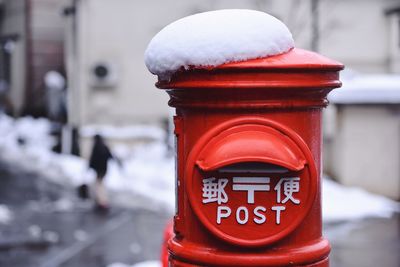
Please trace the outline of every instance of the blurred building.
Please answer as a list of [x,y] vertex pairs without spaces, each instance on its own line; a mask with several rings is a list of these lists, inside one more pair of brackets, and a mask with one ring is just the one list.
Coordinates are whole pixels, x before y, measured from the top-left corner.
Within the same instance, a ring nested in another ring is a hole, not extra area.
[[292,31],[298,47],[317,50],[323,54],[341,61],[348,67],[367,72],[400,72],[398,63],[399,51],[388,47],[397,45],[399,23],[396,23],[396,14],[388,10],[396,4],[396,0],[341,0],[335,1],[319,0],[286,1],[278,0],[206,0],[202,1],[188,0],[154,0],[142,1],[120,0],[71,0],[67,9],[66,54],[68,70],[68,82],[70,86],[69,107],[70,122],[76,125],[99,124],[127,124],[143,121],[157,121],[168,115],[166,94],[158,92],[154,87],[155,77],[148,72],[144,64],[143,56],[146,46],[154,35],[166,25],[177,19],[194,13],[225,8],[249,8],[269,12],[284,21]]
[[[348,69],[342,74],[343,88],[336,90],[328,97],[332,105],[325,111],[324,160],[324,171],[343,184],[350,186],[360,186],[372,192],[384,195],[400,201],[400,32],[400,4],[389,1],[365,1],[358,7],[357,20],[349,16],[347,26],[355,29],[342,37],[345,41],[338,44],[334,51],[330,48],[323,50],[344,62]],[[328,37],[322,38],[323,42],[333,41]],[[340,17],[341,23],[345,23],[347,19]],[[355,5],[359,1],[349,1],[349,7],[351,2]]]
[[324,0],[319,0],[319,31],[318,44],[319,52],[344,63],[348,69],[355,69],[361,72],[372,73],[400,73],[400,57],[399,53],[400,47],[399,34],[400,28],[398,8],[399,8],[399,0],[338,0],[334,1]]
[[332,104],[328,109],[326,114],[331,127],[325,129],[324,170],[343,184],[350,186],[361,186],[372,192],[384,195],[400,201],[400,75],[376,74],[352,74],[342,78],[343,88],[336,90],[329,95],[329,99]]
[[[152,37],[165,26],[178,19],[195,13],[224,8],[248,8],[265,10],[284,17],[290,17],[291,13],[296,13],[297,5],[293,5],[288,1],[265,1],[206,0],[202,1],[186,0],[154,0],[142,1],[120,0],[109,1],[105,0],[81,0],[72,2],[68,12],[69,16],[67,38],[67,61],[70,90],[69,113],[70,123],[76,125],[99,124],[115,124],[124,125],[139,122],[157,122],[169,115],[167,103],[168,96],[163,92],[158,91],[154,88],[155,76],[149,73],[144,64],[144,52]],[[297,39],[300,46],[307,46],[308,36],[300,32]],[[294,19],[291,23],[296,26],[298,20]],[[307,7],[303,7],[303,11],[307,12]]]
[[43,78],[45,73],[50,70],[55,70],[62,71],[64,65],[63,58],[63,52],[64,38],[63,29],[64,25],[61,13],[63,7],[66,1],[62,0],[0,0],[0,80],[4,81],[8,84],[7,95],[11,111],[15,116],[24,113],[38,115],[44,115],[45,105],[45,90],[43,82]]

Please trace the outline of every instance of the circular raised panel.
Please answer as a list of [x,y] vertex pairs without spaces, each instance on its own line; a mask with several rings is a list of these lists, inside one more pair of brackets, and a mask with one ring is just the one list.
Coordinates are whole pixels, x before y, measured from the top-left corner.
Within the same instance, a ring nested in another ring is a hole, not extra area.
[[[187,194],[192,208],[204,226],[217,237],[229,243],[241,246],[262,246],[278,241],[292,232],[299,225],[310,210],[316,194],[318,186],[317,171],[310,151],[305,143],[294,131],[275,122],[263,119],[253,118],[243,118],[226,122],[212,129],[203,136],[194,147],[189,156],[185,173]],[[236,169],[231,172],[220,171],[222,167],[243,162],[256,162],[265,164],[270,167],[260,171],[244,170]],[[283,168],[269,168],[275,166]]]

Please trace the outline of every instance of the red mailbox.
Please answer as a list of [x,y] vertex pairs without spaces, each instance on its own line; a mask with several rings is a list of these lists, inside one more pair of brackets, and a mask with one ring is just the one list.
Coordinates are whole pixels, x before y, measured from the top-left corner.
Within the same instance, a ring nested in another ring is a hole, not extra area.
[[340,86],[339,73],[343,65],[314,53],[295,48],[284,54],[265,58],[225,64],[214,68],[195,68],[178,70],[169,81],[158,80],[157,87],[166,90],[170,97],[169,105],[176,108],[175,129],[177,140],[177,207],[174,222],[174,237],[168,242],[170,266],[328,266],[329,244],[322,236],[320,185],[321,165],[321,109],[327,105],[326,95],[333,89]]

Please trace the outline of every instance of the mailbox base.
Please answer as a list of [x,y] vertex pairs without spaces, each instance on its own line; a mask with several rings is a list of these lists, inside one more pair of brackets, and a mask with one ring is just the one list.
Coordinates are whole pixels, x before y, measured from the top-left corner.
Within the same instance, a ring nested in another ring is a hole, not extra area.
[[[297,267],[329,267],[329,258],[327,258],[323,260],[316,263],[311,264],[307,265],[288,265],[286,266]],[[201,267],[201,265],[191,264],[179,261],[174,259],[170,259],[169,263],[171,264],[168,266],[179,267]],[[228,266],[232,266],[230,265],[225,265]]]
[[169,242],[169,266],[176,267],[188,267],[199,266],[215,267],[219,266],[254,267],[278,266],[305,267],[329,267],[329,258],[330,246],[328,241],[322,238],[311,243],[305,244],[299,247],[278,252],[269,252],[247,255],[233,253],[221,252],[214,249],[212,250],[201,248],[192,243],[183,241],[182,243],[172,238]]

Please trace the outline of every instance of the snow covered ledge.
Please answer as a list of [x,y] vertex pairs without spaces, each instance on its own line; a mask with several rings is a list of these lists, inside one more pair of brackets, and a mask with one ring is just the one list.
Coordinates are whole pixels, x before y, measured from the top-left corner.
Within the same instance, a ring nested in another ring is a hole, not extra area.
[[228,9],[201,13],[186,17],[176,21],[167,26],[153,37],[145,52],[145,63],[150,72],[158,76],[160,80],[168,80],[174,72],[181,68],[189,69],[191,67],[214,67],[226,63],[242,61],[276,55],[287,52],[294,47],[294,42],[291,34],[286,25],[276,18],[266,13],[252,10]]

